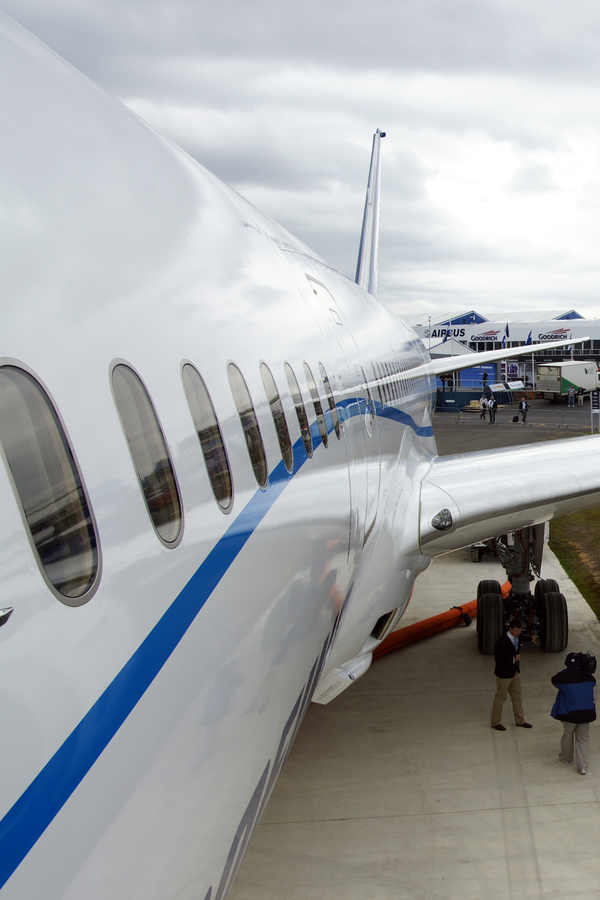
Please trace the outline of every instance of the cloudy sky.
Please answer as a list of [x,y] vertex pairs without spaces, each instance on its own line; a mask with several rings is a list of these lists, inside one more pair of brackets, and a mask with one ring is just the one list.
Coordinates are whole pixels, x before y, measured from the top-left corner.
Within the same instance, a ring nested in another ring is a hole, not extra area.
[[492,317],[495,311],[575,308],[589,317],[600,317],[600,4],[595,0],[305,0],[55,0],[2,0],[6,12],[300,238],[342,272],[354,275],[372,135],[377,126],[384,131],[379,297],[399,314],[433,316],[474,307]]

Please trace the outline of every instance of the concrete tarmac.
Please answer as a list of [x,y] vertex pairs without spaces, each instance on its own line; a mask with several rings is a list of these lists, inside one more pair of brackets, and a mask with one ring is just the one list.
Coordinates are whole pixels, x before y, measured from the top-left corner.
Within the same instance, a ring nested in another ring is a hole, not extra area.
[[[311,706],[247,852],[230,896],[232,900],[419,900],[545,900],[600,897],[600,742],[597,724],[591,724],[590,766],[585,776],[557,760],[562,726],[549,715],[556,693],[549,678],[563,667],[565,654],[546,654],[534,645],[525,645],[522,658],[525,714],[533,729],[515,728],[508,700],[503,716],[506,732],[497,732],[489,726],[495,686],[493,657],[478,653],[474,620],[471,626],[452,629],[378,660],[358,682],[327,706]],[[402,621],[404,626],[475,598],[479,579],[505,580],[500,563],[487,553],[481,563],[473,564],[467,549],[440,558],[418,579],[412,601]],[[556,579],[567,599],[570,619],[569,650],[591,650],[600,660],[600,624],[547,547],[543,565],[543,577]],[[468,428],[446,421],[435,426],[441,452],[460,452],[452,446]],[[513,442],[513,432],[507,431],[506,443]],[[504,429],[480,424],[491,432]]]
[[[327,706],[311,706],[243,862],[230,896],[232,900],[429,900],[540,900],[600,897],[600,743],[596,724],[591,725],[590,765],[586,776],[557,760],[562,726],[549,716],[556,692],[549,678],[563,667],[564,654],[546,654],[533,645],[525,645],[522,660],[525,714],[533,729],[515,728],[508,701],[503,714],[504,733],[490,728],[490,715],[495,686],[493,657],[478,654],[474,620],[471,626],[452,629],[378,660],[356,684]],[[480,578],[502,579],[503,569],[492,559],[473,565],[467,550],[438,559],[419,579],[403,625],[435,614],[474,597]],[[570,620],[569,650],[592,650],[600,659],[600,624],[548,549],[543,574],[557,580],[568,601]]]

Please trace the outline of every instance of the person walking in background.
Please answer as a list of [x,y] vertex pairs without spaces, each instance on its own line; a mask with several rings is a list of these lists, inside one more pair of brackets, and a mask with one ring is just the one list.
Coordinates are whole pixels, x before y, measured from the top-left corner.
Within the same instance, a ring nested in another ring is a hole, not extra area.
[[585,776],[588,766],[589,734],[589,723],[596,719],[594,692],[596,683],[593,673],[596,668],[596,660],[592,653],[569,653],[565,660],[566,668],[551,678],[553,685],[559,690],[551,712],[552,717],[563,722],[563,735],[560,746],[559,761],[571,766],[574,760],[579,773]]
[[480,409],[481,407],[480,419],[485,420],[488,408],[488,401],[483,393],[479,401]]
[[568,395],[567,393],[568,401],[568,408],[574,408],[575,389],[574,389],[573,385],[571,385],[568,390]]
[[580,385],[577,392],[578,406],[583,406],[583,399],[585,392],[584,388]]
[[526,424],[527,414],[529,406],[527,402],[525,397],[523,396],[520,401],[519,406],[519,411],[522,417],[522,424]]
[[497,407],[497,402],[492,394],[488,402],[489,413],[490,415],[489,424],[495,424],[496,413]]

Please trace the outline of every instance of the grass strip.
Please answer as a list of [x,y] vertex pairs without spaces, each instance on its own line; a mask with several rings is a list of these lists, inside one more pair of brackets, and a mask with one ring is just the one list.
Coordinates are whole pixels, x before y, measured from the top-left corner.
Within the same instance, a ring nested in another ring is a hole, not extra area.
[[571,579],[577,587],[598,619],[600,619],[600,561],[599,557],[600,535],[600,509],[592,509],[553,520],[550,524],[550,547]]

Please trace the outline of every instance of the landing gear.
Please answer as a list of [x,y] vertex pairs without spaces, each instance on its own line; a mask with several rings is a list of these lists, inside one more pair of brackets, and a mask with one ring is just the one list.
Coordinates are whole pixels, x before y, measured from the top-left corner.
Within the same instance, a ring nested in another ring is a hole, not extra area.
[[552,592],[543,594],[544,608],[544,614],[540,631],[540,647],[547,652],[561,652],[566,649],[568,641],[568,615],[566,601],[564,595],[559,592]]
[[492,580],[480,581],[478,588],[478,609],[477,618],[478,648],[484,654],[492,654],[497,639],[507,629],[509,620],[516,617],[522,624],[523,633],[530,636],[539,635],[541,649],[547,652],[561,652],[565,650],[568,642],[568,613],[566,601],[554,579],[541,579],[537,581],[533,595],[530,590],[530,585],[534,578],[533,572],[539,576],[543,537],[543,525],[515,532],[512,545],[505,536],[495,542],[512,588],[506,598],[502,598],[500,583]]
[[501,587],[499,582],[494,580],[484,580],[479,582],[477,592],[477,596],[478,600],[483,594],[489,593],[501,595]]
[[535,597],[536,601],[541,602],[544,594],[551,592],[558,593],[559,589],[558,583],[553,579],[540,579],[535,586]]
[[496,641],[503,631],[504,623],[504,605],[502,595],[498,593],[484,593],[478,598],[477,611],[478,650],[482,653],[488,655],[493,653]]
[[568,613],[566,601],[559,589],[558,583],[554,579],[540,580],[536,583],[535,592],[535,600],[543,608],[542,625],[540,632],[540,647],[547,652],[560,652],[566,648],[568,640]]
[[482,654],[493,654],[495,644],[502,631],[504,623],[504,603],[499,582],[492,580],[484,580],[479,583],[477,593],[477,620],[478,648]]

